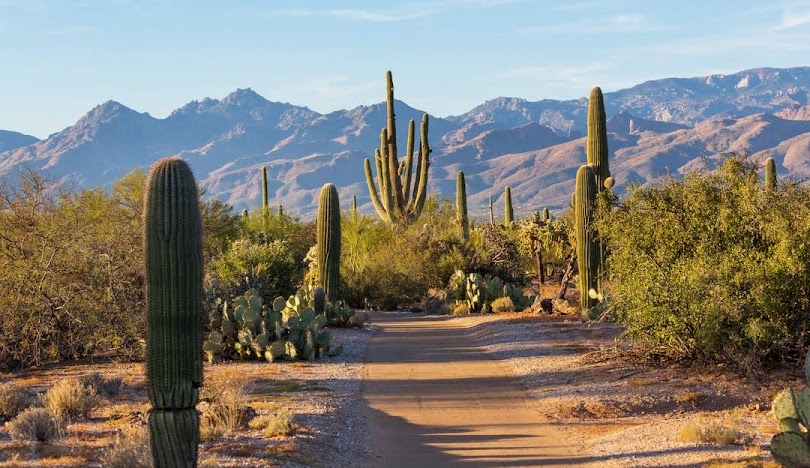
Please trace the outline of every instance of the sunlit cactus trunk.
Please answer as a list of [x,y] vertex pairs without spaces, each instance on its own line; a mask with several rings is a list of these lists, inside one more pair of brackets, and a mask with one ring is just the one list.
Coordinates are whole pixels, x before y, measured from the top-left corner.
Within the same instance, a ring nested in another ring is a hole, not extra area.
[[768,191],[775,191],[777,188],[777,178],[776,167],[775,162],[773,158],[767,158],[765,164],[765,186]]
[[202,384],[203,257],[202,252],[202,227],[197,188],[192,172],[186,163],[179,159],[164,159],[154,164],[147,181],[144,222],[144,234],[146,269],[146,296],[148,325],[147,362],[146,366],[149,396],[152,408],[149,414],[149,425],[154,463],[156,467],[196,467],[199,437],[199,415],[196,409],[199,389]]
[[389,223],[409,224],[415,221],[421,214],[426,197],[430,149],[428,139],[429,117],[424,113],[421,127],[420,150],[415,174],[413,168],[415,122],[411,120],[408,125],[408,135],[405,160],[401,165],[398,157],[396,135],[396,127],[394,107],[394,91],[392,75],[388,70],[386,78],[387,114],[387,126],[382,129],[380,137],[380,148],[375,151],[375,166],[377,174],[377,185],[374,180],[371,163],[367,158],[364,162],[364,169],[372,203],[382,220]]
[[464,174],[461,170],[457,174],[456,201],[456,220],[459,225],[461,238],[465,241],[469,239],[469,228],[467,207],[466,186]]
[[508,228],[513,226],[514,221],[514,214],[512,205],[511,188],[507,186],[504,193],[504,226]]
[[[593,87],[590,94],[587,121],[587,145],[586,152],[588,165],[592,168],[597,193],[611,190],[615,182],[609,172],[609,154],[607,130],[606,116],[603,93],[599,87]],[[598,261],[596,277],[597,285],[604,279],[605,275],[604,269],[606,260],[607,248],[603,241],[596,239],[596,243],[598,251]],[[599,293],[599,285],[595,288]]]
[[340,281],[339,272],[341,245],[341,224],[338,192],[333,184],[329,183],[322,187],[319,200],[316,225],[317,239],[318,283],[324,289],[327,301],[333,303],[337,301]]
[[595,300],[591,298],[589,292],[597,289],[598,283],[599,246],[596,242],[592,227],[593,213],[597,191],[594,173],[590,165],[584,165],[579,168],[576,177],[576,186],[574,194],[574,210],[577,259],[579,271],[579,285],[580,299],[583,315],[587,317],[588,312],[595,304]]
[[548,222],[550,218],[550,213],[547,207],[545,209],[544,207],[542,214],[542,218],[543,222]]

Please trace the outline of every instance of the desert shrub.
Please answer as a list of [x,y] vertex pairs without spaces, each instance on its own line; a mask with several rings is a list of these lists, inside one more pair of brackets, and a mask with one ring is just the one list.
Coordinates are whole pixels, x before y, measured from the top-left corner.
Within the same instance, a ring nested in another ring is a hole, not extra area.
[[681,427],[678,435],[678,439],[684,442],[713,444],[714,445],[741,445],[750,443],[753,438],[751,434],[746,430],[746,426],[740,418],[732,414],[720,418],[704,416],[698,416],[687,422]]
[[99,373],[94,373],[89,375],[79,378],[79,382],[89,389],[95,392],[95,394],[105,396],[116,396],[124,390],[125,386],[123,379],[119,377],[105,377]]
[[463,315],[467,315],[470,314],[470,310],[469,305],[465,302],[461,302],[456,303],[453,309],[452,314],[455,316]]
[[687,173],[682,181],[670,179],[650,187],[630,187],[624,201],[598,222],[599,232],[606,237],[610,251],[608,262],[610,277],[608,285],[618,317],[627,327],[625,334],[643,349],[678,357],[727,360],[732,363],[754,364],[801,356],[808,344],[810,297],[807,293],[810,274],[810,192],[799,184],[784,184],[774,193],[765,192],[756,166],[744,157],[730,157],[712,173]]
[[430,288],[422,299],[421,308],[424,311],[430,314],[445,314],[449,312],[450,308],[448,304],[448,293],[442,289]]
[[485,224],[476,229],[477,234],[481,236],[481,241],[485,254],[484,260],[472,268],[464,271],[475,271],[487,275],[496,276],[509,283],[524,284],[527,278],[527,273],[532,267],[529,262],[530,256],[522,255],[517,244],[521,232],[515,228],[507,229],[499,225],[493,226]]
[[101,458],[103,466],[109,468],[151,468],[152,463],[149,436],[146,426],[126,426],[121,429],[114,438],[112,446],[105,451]]
[[503,297],[495,299],[491,303],[491,310],[495,313],[515,312],[515,307],[511,298],[509,297]]
[[0,385],[0,418],[13,418],[27,407],[28,395],[26,391],[13,383],[4,383]]
[[291,435],[295,432],[295,427],[292,421],[293,415],[287,408],[282,408],[272,414],[262,415],[253,418],[249,423],[249,428],[256,430],[262,430],[264,437],[270,438],[274,437]]
[[476,271],[486,262],[487,257],[481,236],[473,232],[468,242],[462,241],[458,234],[458,227],[454,224],[455,208],[449,201],[440,202],[434,195],[427,200],[422,215],[417,222],[409,226],[391,226],[372,216],[345,217],[342,226],[342,249],[341,272],[342,296],[353,307],[369,306],[386,309],[419,304],[429,288],[445,288],[447,280],[455,270]]
[[201,425],[201,436],[207,440],[215,439],[225,434],[238,430],[245,422],[247,411],[244,379],[236,373],[219,371],[207,374],[199,399],[206,404],[202,406]]
[[140,202],[135,175],[115,184],[112,195],[100,189],[77,192],[33,171],[24,171],[11,178],[0,178],[0,250],[4,254],[3,267],[0,271],[0,297],[13,306],[0,310],[0,319],[5,325],[0,332],[0,369],[27,366],[57,359],[70,359],[96,354],[136,353],[145,327],[144,315],[131,313],[143,307],[143,262],[139,225]]
[[212,262],[214,281],[218,283],[225,294],[233,296],[241,294],[250,289],[258,289],[264,297],[287,296],[295,292],[295,285],[300,279],[300,272],[301,268],[297,263],[292,252],[283,241],[258,242],[248,239],[240,239],[233,242],[227,251]]
[[45,408],[57,418],[71,420],[88,417],[94,408],[98,405],[100,401],[94,388],[82,384],[78,379],[66,378],[58,381],[50,388],[48,389],[42,397],[42,402]]
[[46,442],[64,436],[65,425],[63,420],[44,408],[29,408],[22,412],[13,419],[7,423],[9,434],[14,440],[26,440],[42,442]]

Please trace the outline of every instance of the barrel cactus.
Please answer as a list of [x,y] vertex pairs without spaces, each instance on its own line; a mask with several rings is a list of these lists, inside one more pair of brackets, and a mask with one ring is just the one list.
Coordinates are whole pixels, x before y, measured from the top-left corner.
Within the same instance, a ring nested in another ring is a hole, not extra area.
[[158,161],[151,169],[147,182],[144,221],[144,238],[146,266],[146,293],[148,332],[146,368],[149,398],[152,406],[149,416],[150,437],[155,467],[195,467],[197,458],[199,437],[199,416],[196,407],[202,382],[203,257],[202,252],[202,226],[197,187],[189,166],[181,159],[171,158]]
[[339,200],[337,190],[333,184],[327,183],[322,189],[320,194],[317,217],[317,249],[318,283],[326,291],[326,298],[328,302],[336,302],[338,298],[339,280],[339,267],[341,248],[341,225]]
[[596,182],[593,170],[589,165],[584,165],[579,168],[576,177],[576,186],[574,200],[575,226],[577,259],[579,270],[579,284],[580,300],[583,314],[587,317],[592,307],[596,304],[596,300],[589,294],[591,290],[596,290],[598,286],[597,280],[600,256],[592,225],[596,193]]
[[[792,467],[810,467],[810,441],[806,438],[810,427],[810,387],[806,386],[798,392],[788,389],[783,390],[773,400],[771,411],[778,423],[778,433],[774,435],[771,441],[771,451],[775,460],[785,466]],[[805,374],[807,382],[810,382],[810,358],[806,358],[805,365]]]

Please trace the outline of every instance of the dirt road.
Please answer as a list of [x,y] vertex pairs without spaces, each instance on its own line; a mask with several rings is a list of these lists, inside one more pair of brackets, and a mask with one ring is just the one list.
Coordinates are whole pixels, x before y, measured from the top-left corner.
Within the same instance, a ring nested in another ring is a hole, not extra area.
[[538,412],[522,385],[480,347],[464,324],[447,317],[427,317],[419,315],[378,315],[373,321],[380,327],[369,344],[361,394],[370,408],[370,428],[372,432],[372,467],[437,467],[446,466],[485,467],[516,466],[583,466],[589,461],[577,455],[580,438],[574,431],[550,422]]

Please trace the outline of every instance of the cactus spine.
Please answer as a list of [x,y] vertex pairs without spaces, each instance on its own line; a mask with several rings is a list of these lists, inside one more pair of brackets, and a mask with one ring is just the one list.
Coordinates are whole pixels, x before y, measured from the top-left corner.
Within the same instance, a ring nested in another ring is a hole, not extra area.
[[599,192],[606,190],[605,181],[610,177],[608,157],[608,142],[607,135],[606,116],[602,91],[599,87],[594,87],[591,91],[589,101],[587,127],[587,162],[593,169],[597,189]]
[[414,142],[415,124],[413,120],[409,121],[407,144],[404,163],[400,164],[397,151],[395,115],[394,108],[394,90],[391,71],[387,71],[387,125],[381,132],[379,149],[375,150],[375,161],[379,193],[374,181],[370,161],[366,158],[364,165],[366,179],[373,205],[381,218],[388,223],[410,224],[420,216],[426,196],[430,149],[428,141],[429,116],[424,114],[421,127],[420,148],[416,172],[413,171]]
[[148,417],[154,463],[156,467],[196,467],[199,436],[199,416],[195,407],[198,401],[198,391],[202,384],[202,307],[203,281],[202,228],[197,188],[192,172],[186,163],[179,159],[163,159],[153,165],[147,183],[144,220],[144,236],[146,267],[146,295],[148,322],[147,369],[148,392],[152,407]]
[[266,167],[262,167],[262,213],[264,217],[267,217],[269,213],[268,194],[268,189],[267,174]]
[[775,191],[777,188],[777,180],[776,167],[774,159],[769,157],[765,163],[765,186],[768,191]]
[[504,197],[504,226],[508,228],[512,226],[514,221],[514,217],[512,205],[511,188],[507,186],[505,190]]
[[464,241],[468,240],[469,236],[469,228],[467,207],[466,186],[464,174],[462,171],[458,171],[457,175],[456,198],[456,220],[459,226],[461,236]]
[[599,247],[597,243],[591,226],[596,196],[596,178],[590,165],[584,165],[579,168],[576,177],[576,186],[574,194],[574,204],[576,247],[579,272],[579,285],[580,299],[583,315],[587,316],[589,310],[595,305],[595,301],[589,294],[591,289],[596,290],[598,286],[597,279],[599,260]]
[[340,251],[341,247],[341,225],[338,192],[333,184],[329,183],[323,186],[320,194],[316,224],[317,234],[317,245],[318,285],[324,288],[327,301],[334,303],[338,299]]

